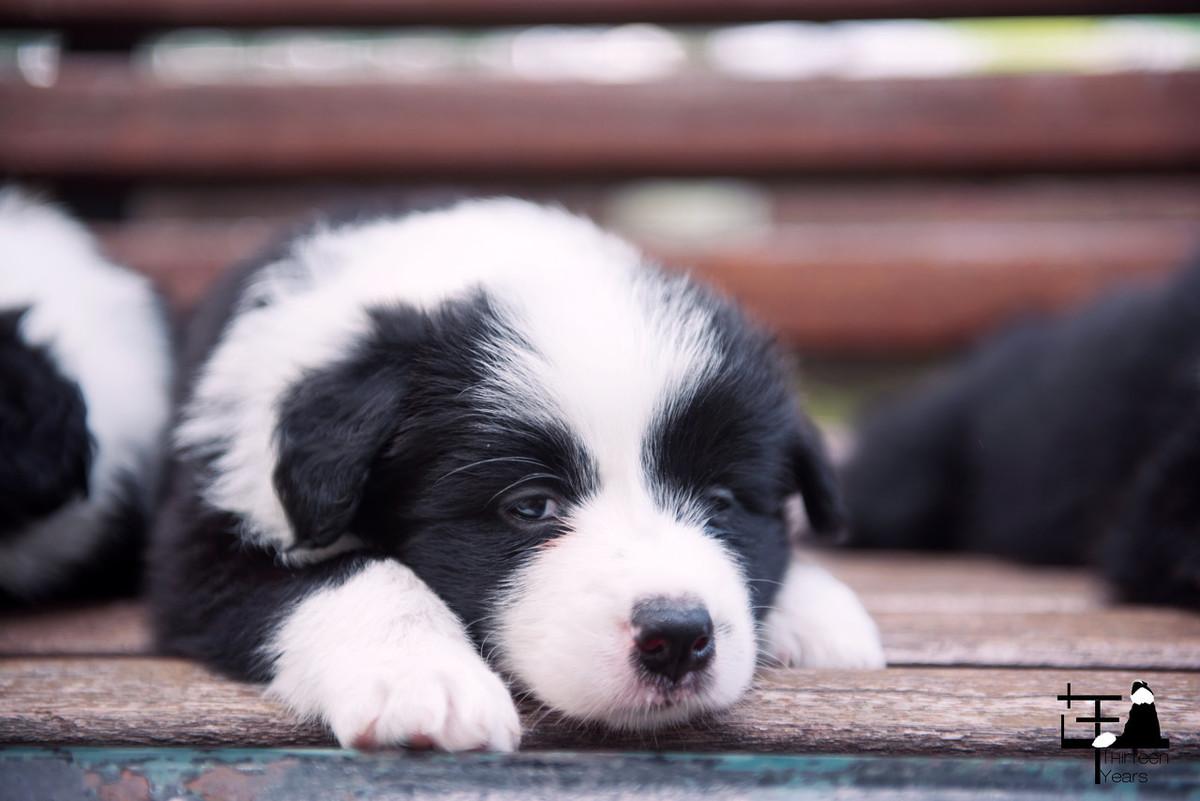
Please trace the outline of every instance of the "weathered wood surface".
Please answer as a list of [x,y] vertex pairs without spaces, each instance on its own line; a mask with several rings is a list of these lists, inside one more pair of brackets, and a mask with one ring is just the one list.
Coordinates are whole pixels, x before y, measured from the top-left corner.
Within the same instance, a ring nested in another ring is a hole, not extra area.
[[[879,624],[891,665],[987,666],[1134,669],[1200,669],[1200,615],[1171,609],[1109,605],[1101,585],[1086,571],[1029,569],[985,559],[958,557],[931,558],[900,554],[876,555],[821,553],[814,556],[855,588]],[[143,608],[135,603],[110,604],[106,607],[0,615],[0,656],[59,655],[145,655],[152,650]]]
[[[1124,282],[1161,279],[1200,247],[1200,224],[1187,218],[1115,221],[969,222],[965,221],[843,222],[788,223],[749,241],[689,246],[648,241],[647,249],[666,264],[681,267],[731,293],[789,344],[813,352],[837,354],[921,352],[961,345],[1021,314],[1069,308]],[[255,253],[286,227],[280,222],[249,219],[241,222],[148,220],[100,229],[101,240],[112,257],[152,276],[178,309],[188,309],[224,268]]]
[[941,665],[1200,670],[1200,614],[1175,609],[1112,604],[1102,583],[1089,570],[1024,567],[984,557],[915,555],[897,553],[857,554],[821,552],[813,556],[856,590],[879,625],[890,664],[902,665]]
[[[1059,756],[1058,714],[1068,710],[1054,698],[1071,682],[1074,691],[1127,694],[1131,680],[1144,679],[1154,688],[1160,721],[1174,757],[1200,756],[1200,672],[894,668],[882,672],[766,670],[742,704],[719,719],[642,736],[589,731],[527,711],[524,746],[531,749],[585,748],[820,753]],[[180,660],[139,658],[107,659],[65,658],[13,658],[0,660],[0,743],[83,745],[309,746],[331,744],[326,734],[316,725],[302,723],[262,695],[261,688],[218,679],[194,664]],[[1128,703],[1114,704],[1113,713],[1127,714]]]
[[[0,751],[6,801],[45,801],[56,798],[100,797],[101,801],[199,798],[205,801],[287,801],[361,798],[386,799],[476,799],[489,801],[569,798],[590,800],[649,799],[668,801],[771,799],[888,799],[892,801],[957,801],[979,797],[1003,799],[1109,798],[1116,788],[1090,785],[1092,768],[1085,755],[1032,759],[739,754],[635,753],[614,754],[601,752],[438,755],[402,753],[364,754],[326,749],[209,749],[11,748]],[[1147,783],[1137,787],[1137,798],[1181,798],[1200,789],[1200,764],[1177,761],[1147,768]]]
[[1184,0],[744,0],[734,3],[715,0],[454,0],[221,0],[7,0],[0,8],[0,25],[50,26],[92,23],[132,26],[203,26],[421,24],[494,24],[610,22],[727,22],[790,19],[814,20],[888,18],[1184,12],[1194,7]]
[[0,80],[0,169],[20,176],[65,174],[235,176],[303,174],[443,174],[690,173],[962,170],[1131,169],[1200,166],[1200,72],[1093,75],[1021,75],[924,80],[753,82],[701,77],[623,85],[460,80],[334,85],[205,85],[165,83],[115,60],[78,58],[65,61],[52,88],[34,87],[12,76]]

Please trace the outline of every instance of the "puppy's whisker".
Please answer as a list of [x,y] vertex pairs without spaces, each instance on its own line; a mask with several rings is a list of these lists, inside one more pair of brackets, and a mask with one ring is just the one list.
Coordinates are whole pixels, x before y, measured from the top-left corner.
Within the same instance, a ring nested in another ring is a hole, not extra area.
[[556,475],[549,473],[541,472],[543,473],[533,473],[525,476],[513,482],[496,493],[488,500],[489,505],[499,497],[503,495],[512,489],[524,483],[539,479],[544,479],[551,480],[556,482],[560,480]]
[[465,471],[488,464],[502,462],[514,462],[530,464],[545,469],[549,469],[546,465],[538,460],[526,457],[514,456],[504,456],[479,460],[456,468],[446,473],[437,479],[432,485],[435,486],[452,476]]

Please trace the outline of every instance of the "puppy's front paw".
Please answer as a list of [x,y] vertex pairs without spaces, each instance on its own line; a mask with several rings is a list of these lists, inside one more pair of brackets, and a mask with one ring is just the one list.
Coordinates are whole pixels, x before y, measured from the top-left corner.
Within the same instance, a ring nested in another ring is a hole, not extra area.
[[331,681],[327,677],[321,699],[296,697],[305,692],[304,687],[284,687],[279,676],[271,686],[270,692],[299,710],[312,709],[327,723],[341,746],[369,750],[398,746],[456,751],[473,750],[514,751],[520,742],[520,723],[511,695],[502,680],[471,649],[455,641],[416,644],[400,653],[375,653],[360,662],[347,664],[343,675]]
[[449,751],[478,750],[513,751],[520,741],[520,724],[511,695],[501,679],[473,652],[414,664],[411,658],[391,669],[365,671],[359,678],[361,689],[333,702],[328,722],[342,746],[367,750],[397,745],[422,748],[431,747]]
[[515,750],[520,740],[520,725],[511,695],[502,680],[485,663],[450,610],[406,567],[390,560],[369,565],[343,583],[313,593],[291,612],[266,649],[275,673],[267,692],[305,717],[319,719],[330,727],[342,746],[367,749],[402,746],[451,750]]
[[817,668],[881,668],[886,665],[878,629],[852,590],[817,565],[793,563],[763,628],[763,647],[765,656],[773,663],[785,666]]

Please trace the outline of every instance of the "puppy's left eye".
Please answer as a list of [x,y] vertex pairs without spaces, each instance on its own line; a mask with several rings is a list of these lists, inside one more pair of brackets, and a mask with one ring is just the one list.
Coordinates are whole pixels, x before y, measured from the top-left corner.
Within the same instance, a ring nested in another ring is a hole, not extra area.
[[543,522],[558,519],[560,512],[560,502],[555,498],[548,495],[527,495],[513,500],[504,507],[505,514],[519,522],[530,523]]
[[736,495],[729,489],[722,486],[714,486],[707,490],[704,497],[711,511],[717,514],[727,511],[734,507],[737,503]]

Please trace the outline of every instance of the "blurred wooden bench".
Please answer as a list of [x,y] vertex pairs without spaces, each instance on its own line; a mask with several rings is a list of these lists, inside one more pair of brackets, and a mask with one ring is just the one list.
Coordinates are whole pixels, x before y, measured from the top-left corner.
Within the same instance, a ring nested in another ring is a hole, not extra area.
[[0,27],[58,29],[68,46],[50,86],[30,84],[13,72],[0,77],[0,170],[11,177],[46,185],[96,218],[113,255],[153,274],[179,306],[186,307],[224,266],[252,251],[283,225],[321,205],[369,196],[413,197],[425,186],[450,182],[471,191],[504,191],[555,199],[605,217],[604,197],[641,178],[738,178],[761,191],[768,218],[757,228],[707,241],[634,230],[652,251],[731,290],[796,347],[833,356],[901,355],[953,348],[1019,314],[1071,305],[1123,281],[1161,278],[1200,244],[1200,72],[1108,74],[1023,74],[935,79],[749,81],[704,74],[614,85],[443,77],[421,81],[321,85],[170,81],[131,62],[128,48],[150,33],[185,26],[488,24],[647,20],[687,23],[796,19],[1174,11],[1188,3],[1105,0],[853,0],[764,0],[734,4],[672,0],[418,1],[11,0],[0,7]]

